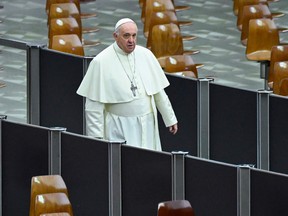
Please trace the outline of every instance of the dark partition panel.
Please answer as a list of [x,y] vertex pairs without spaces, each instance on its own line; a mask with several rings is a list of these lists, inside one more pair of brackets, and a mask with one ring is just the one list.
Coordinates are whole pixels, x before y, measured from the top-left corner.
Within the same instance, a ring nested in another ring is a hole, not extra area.
[[83,130],[83,98],[76,94],[76,90],[77,90],[83,77],[83,59],[84,58],[70,55],[66,55],[48,50],[42,48],[41,53],[40,71],[41,69],[40,80],[40,125],[47,127],[65,127],[68,131],[82,134]]
[[3,204],[2,208],[3,216],[18,216],[29,215],[31,180],[32,176],[41,175],[48,175],[48,134],[47,130],[41,128],[28,125],[18,124],[10,122],[2,121],[2,165],[2,194]]
[[108,143],[101,142],[81,136],[77,136],[66,133],[62,133],[61,153],[62,157],[61,165],[63,178],[66,182],[69,193],[69,195],[75,215],[109,215],[109,207],[108,205],[109,201],[108,197],[109,193],[108,186],[109,183],[108,178]]
[[280,172],[288,174],[288,144],[287,146],[288,140],[288,129],[287,125],[288,115],[288,98],[280,97],[275,95],[271,95],[270,98],[270,108],[269,106],[270,112],[269,122],[270,128],[269,126],[270,136],[270,170],[277,172]]
[[185,162],[186,170],[185,168],[186,179],[185,177],[186,186],[185,191],[186,195],[186,199],[189,200],[195,212],[195,215],[204,216],[218,215],[225,216],[237,216],[237,167],[216,163],[211,163],[211,161],[198,159],[187,156]]
[[123,211],[123,215],[128,216],[138,216],[157,215],[158,203],[165,200],[171,200],[172,196],[172,185],[171,181],[172,177],[171,170],[171,154],[168,154],[135,148],[127,145],[122,145],[122,195],[123,201],[122,205]]
[[162,147],[163,151],[171,152],[174,151],[188,151],[190,155],[197,156],[197,81],[190,79],[167,74],[167,77],[170,83],[170,85],[165,90],[170,99],[179,123],[179,130],[177,134],[173,136],[164,125],[161,117],[159,117],[160,137],[161,135]]
[[245,91],[214,84],[210,84],[210,151],[211,159],[234,164],[257,164],[257,92]]
[[274,173],[275,174],[259,170],[251,170],[251,215],[256,216],[260,216],[283,215],[287,215],[288,213],[287,203],[288,197],[288,175],[282,175]]

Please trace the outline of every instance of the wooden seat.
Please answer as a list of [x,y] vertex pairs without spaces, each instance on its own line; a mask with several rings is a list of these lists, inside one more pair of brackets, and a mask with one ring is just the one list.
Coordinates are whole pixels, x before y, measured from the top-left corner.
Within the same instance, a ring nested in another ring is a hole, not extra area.
[[[175,5],[174,0],[172,0],[173,6],[174,4],[175,11],[179,11],[188,10],[192,8],[190,6],[182,5]],[[139,0],[139,5],[142,9],[145,8],[146,0]]]
[[44,175],[42,176],[36,176],[32,177],[31,182],[30,204],[30,216],[35,216],[35,199],[37,195],[42,194],[60,192],[64,193],[68,195],[68,191],[65,183],[63,179],[60,175]]
[[191,54],[195,54],[199,53],[199,50],[184,50],[184,47],[181,33],[180,32],[179,28],[176,24],[172,23],[168,24],[158,25],[156,25],[152,28],[151,43],[151,50],[156,57],[157,58],[168,56],[176,55]]
[[68,197],[65,193],[48,193],[46,194],[41,194],[36,196],[35,201],[35,216],[39,216],[42,214],[53,213],[66,212],[71,216],[73,216],[73,213],[72,206]]
[[46,213],[39,215],[42,216],[71,216],[69,213],[65,212],[61,212],[59,213]]
[[275,63],[283,61],[288,61],[288,45],[279,45],[277,46],[273,46],[271,50],[270,67],[269,66],[268,81],[268,85],[270,89],[273,89],[274,73],[274,67]]
[[[149,30],[150,18],[152,13],[162,11],[166,11],[168,10],[176,12],[174,5],[172,1],[173,0],[146,0],[145,7],[142,8],[141,18],[143,23],[144,23],[144,27],[146,25],[148,28]],[[190,21],[186,21],[178,20],[179,25],[182,26],[190,25],[193,23]]]
[[281,62],[276,62],[274,65],[274,76],[273,93],[275,94],[283,96],[288,96],[288,61],[283,61]]
[[[239,12],[239,8],[243,7],[242,3],[244,2],[240,0],[233,0],[233,9],[234,15],[238,16]],[[257,0],[246,0],[244,1],[250,4],[255,4],[256,2],[256,4],[264,2],[268,3],[268,4],[272,2],[277,2],[280,0],[259,0],[261,1]]]
[[51,4],[60,3],[74,3],[77,7],[80,13],[81,18],[84,19],[96,17],[98,15],[95,13],[82,13],[81,8],[80,1],[78,0],[46,0],[46,12],[48,16],[49,12],[49,11]]
[[83,46],[78,36],[74,34],[69,35],[69,34],[65,35],[57,35],[53,36],[52,45],[51,44],[51,49],[56,50],[62,52],[68,53],[76,55],[83,56],[85,55]]
[[[147,39],[146,47],[149,48],[151,47],[151,37],[149,37],[149,32],[151,32],[154,25],[166,24],[173,23],[177,25],[178,25],[179,29],[180,29],[179,23],[175,12],[173,11],[162,11],[160,12],[156,12],[152,13],[150,18],[150,22],[149,26],[145,26],[144,24],[144,36],[148,38]],[[196,36],[190,35],[183,35],[182,33],[182,38],[184,41],[196,39]],[[146,22],[145,23],[146,25]]]
[[198,78],[198,68],[205,66],[202,64],[195,64],[193,59],[192,56],[188,55],[176,55],[174,56],[173,56],[158,58],[158,60],[164,72],[171,73],[176,73],[180,75],[194,78]]
[[249,26],[248,39],[246,49],[246,57],[248,60],[260,62],[260,77],[264,79],[264,88],[267,88],[268,68],[271,55],[271,50],[273,46],[279,45],[279,33],[277,28],[273,20],[265,18],[261,19],[253,19],[249,21]]
[[188,200],[175,200],[171,201],[161,202],[158,204],[158,209],[157,216],[195,216],[194,210]]
[[54,4],[51,4],[49,11],[48,18],[48,27],[50,23],[50,19],[59,18],[63,18],[72,17],[76,19],[78,23],[80,28],[82,29],[82,33],[90,33],[99,31],[99,28],[91,27],[83,27],[81,18],[80,13],[75,3],[58,3]]
[[242,22],[241,41],[241,43],[245,46],[247,45],[247,41],[249,28],[249,22],[251,19],[255,19],[266,18],[272,19],[272,16],[270,11],[267,5],[257,4],[259,5],[247,5],[243,7],[242,16],[243,17]]
[[51,46],[53,42],[53,36],[56,35],[72,34],[76,34],[82,42],[83,46],[85,47],[92,46],[96,46],[100,44],[100,42],[98,41],[89,41],[82,39],[82,31],[76,19],[72,17],[67,17],[69,18],[59,18],[51,19],[50,22],[48,31],[48,35],[49,43],[48,48],[52,49],[51,48]]

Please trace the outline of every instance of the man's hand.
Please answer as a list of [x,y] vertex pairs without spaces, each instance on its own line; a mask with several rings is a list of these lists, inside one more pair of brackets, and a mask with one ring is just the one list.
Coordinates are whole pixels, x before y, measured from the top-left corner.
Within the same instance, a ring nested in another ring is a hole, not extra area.
[[169,126],[169,132],[170,132],[174,135],[177,133],[178,129],[178,124],[173,124],[175,125]]

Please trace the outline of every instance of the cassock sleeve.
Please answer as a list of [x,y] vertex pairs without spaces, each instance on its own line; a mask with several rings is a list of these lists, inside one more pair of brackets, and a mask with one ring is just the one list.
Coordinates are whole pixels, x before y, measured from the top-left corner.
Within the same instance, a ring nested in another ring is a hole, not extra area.
[[178,122],[173,109],[170,101],[164,89],[158,93],[154,95],[155,102],[156,106],[160,113],[163,119],[165,126],[168,127],[173,125],[177,123]]
[[97,138],[103,138],[104,134],[104,104],[99,102],[90,100],[91,99],[86,98],[85,108],[86,120],[86,132],[88,136],[91,136]]

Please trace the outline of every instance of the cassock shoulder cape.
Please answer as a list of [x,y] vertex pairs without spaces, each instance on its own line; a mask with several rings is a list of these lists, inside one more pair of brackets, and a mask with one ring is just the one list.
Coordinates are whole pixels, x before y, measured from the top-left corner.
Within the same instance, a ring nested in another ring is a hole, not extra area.
[[[95,101],[103,103],[120,103],[132,101],[134,99],[130,89],[131,84],[117,56],[113,47],[116,44],[112,44],[92,59],[86,74],[83,79],[77,91],[77,94]],[[154,56],[151,51],[143,47],[137,45],[134,49],[136,73],[138,73],[143,83],[145,90],[148,95],[156,94],[169,85],[169,83],[164,73],[157,60]]]

